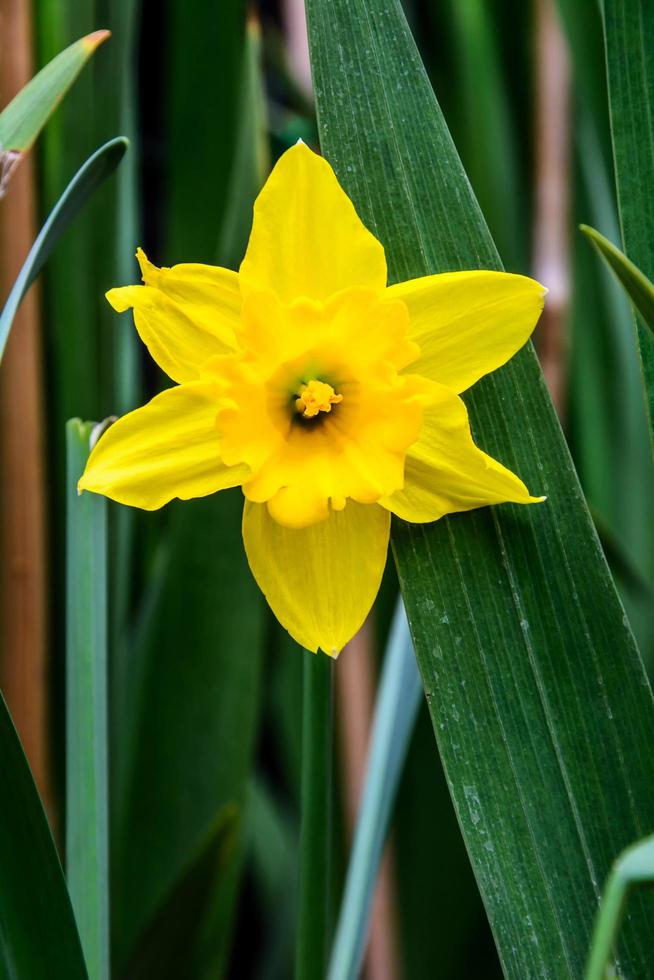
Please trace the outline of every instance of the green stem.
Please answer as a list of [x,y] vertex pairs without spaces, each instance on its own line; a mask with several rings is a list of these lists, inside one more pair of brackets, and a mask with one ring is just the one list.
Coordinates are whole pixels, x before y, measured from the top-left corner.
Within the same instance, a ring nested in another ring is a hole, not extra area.
[[322,653],[314,654],[304,651],[302,788],[301,799],[302,810],[300,844],[300,871],[298,937],[296,956],[296,980],[324,980],[326,969],[328,941],[329,875],[331,829],[332,693],[332,661]]

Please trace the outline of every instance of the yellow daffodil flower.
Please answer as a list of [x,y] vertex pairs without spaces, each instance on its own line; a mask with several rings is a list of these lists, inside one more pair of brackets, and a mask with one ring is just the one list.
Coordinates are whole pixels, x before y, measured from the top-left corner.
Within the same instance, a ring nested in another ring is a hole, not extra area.
[[112,425],[94,447],[78,487],[150,511],[173,499],[198,497],[240,485],[245,497],[243,537],[250,568],[279,621],[303,647],[335,656],[361,625],[376,597],[385,564],[392,512],[410,522],[431,522],[446,514],[504,502],[537,503],[517,476],[475,446],[461,392],[506,362],[528,340],[543,306],[544,288],[529,278],[487,270],[427,276],[388,287],[384,248],[364,226],[328,163],[301,143],[282,155],[256,202],[251,237],[239,273],[196,263],[158,269],[138,251],[144,285],[112,289],[106,297],[118,313],[133,308],[136,328],[153,358],[176,384]]

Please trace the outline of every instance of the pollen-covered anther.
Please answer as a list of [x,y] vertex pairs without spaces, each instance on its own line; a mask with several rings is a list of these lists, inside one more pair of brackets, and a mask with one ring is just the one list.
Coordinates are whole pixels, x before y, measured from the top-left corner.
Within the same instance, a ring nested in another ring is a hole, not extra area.
[[302,385],[298,393],[298,397],[295,402],[296,411],[306,418],[313,418],[321,412],[330,413],[333,405],[342,402],[343,396],[336,393],[330,384],[316,380],[311,380],[307,383]]

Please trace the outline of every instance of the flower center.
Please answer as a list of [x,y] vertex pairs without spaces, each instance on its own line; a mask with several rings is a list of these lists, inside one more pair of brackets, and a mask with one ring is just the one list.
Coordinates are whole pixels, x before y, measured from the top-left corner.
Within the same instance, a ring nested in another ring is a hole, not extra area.
[[311,380],[307,383],[303,384],[297,393],[298,397],[295,402],[296,411],[304,417],[309,418],[316,417],[320,412],[331,413],[332,406],[341,402],[343,398],[341,394],[336,394],[332,386],[327,383],[317,380]]

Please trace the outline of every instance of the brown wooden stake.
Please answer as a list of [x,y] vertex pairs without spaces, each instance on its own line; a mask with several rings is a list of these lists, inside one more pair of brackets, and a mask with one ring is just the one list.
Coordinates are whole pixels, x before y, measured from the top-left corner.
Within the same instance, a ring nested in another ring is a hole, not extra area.
[[[16,316],[0,371],[0,684],[17,728],[46,808],[52,817],[47,740],[45,516],[42,382],[38,292],[33,287]],[[36,234],[35,176],[32,155],[19,162],[0,206],[0,298],[5,300]],[[5,105],[25,84],[33,74],[30,4],[27,0],[4,0],[0,17],[0,94]]]
[[535,161],[536,195],[533,268],[535,278],[549,289],[545,309],[536,332],[536,343],[546,382],[555,407],[561,419],[565,418],[565,403],[567,348],[566,324],[569,303],[570,253],[570,154],[571,132],[570,101],[570,71],[567,47],[559,23],[553,0],[538,0],[536,7],[536,134]]
[[[344,649],[338,659],[335,672],[337,716],[347,831],[351,842],[359,808],[366,768],[375,693],[375,674],[373,660],[373,633],[369,619],[359,632]],[[381,864],[373,901],[368,941],[364,965],[366,980],[395,980],[398,976],[398,959],[395,934],[394,883],[391,847],[387,845]]]

